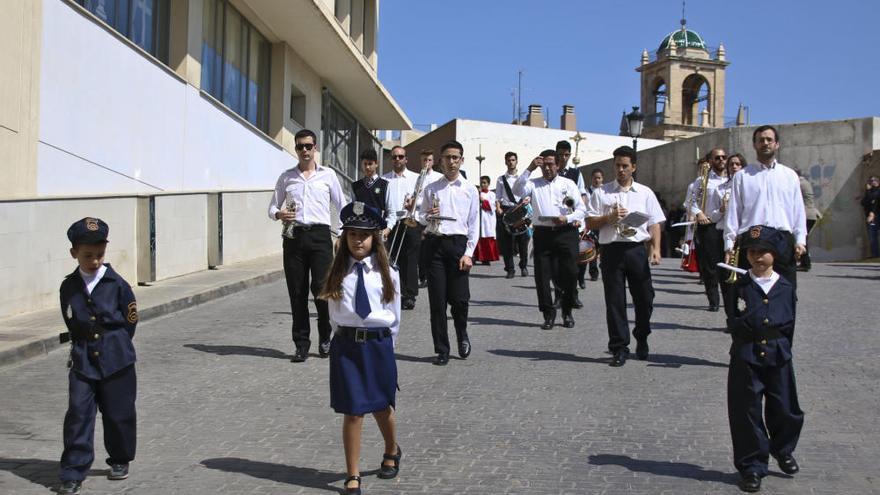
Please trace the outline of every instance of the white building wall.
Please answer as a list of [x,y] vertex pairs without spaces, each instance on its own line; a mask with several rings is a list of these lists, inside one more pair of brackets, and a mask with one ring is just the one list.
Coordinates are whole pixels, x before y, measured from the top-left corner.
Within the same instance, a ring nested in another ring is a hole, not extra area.
[[176,195],[156,196],[155,201],[155,211],[156,223],[155,227],[156,245],[156,279],[159,280],[208,269],[207,214],[207,204],[206,195]]
[[252,192],[222,193],[223,209],[223,264],[230,264],[282,252],[281,227],[281,222],[270,220],[267,213],[269,201],[273,193],[262,191]]

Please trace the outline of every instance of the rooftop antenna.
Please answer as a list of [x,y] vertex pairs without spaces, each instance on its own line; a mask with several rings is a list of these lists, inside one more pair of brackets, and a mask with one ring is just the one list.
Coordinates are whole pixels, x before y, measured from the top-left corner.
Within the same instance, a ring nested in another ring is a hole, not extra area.
[[680,22],[683,32],[686,28],[686,18],[685,14],[686,10],[686,0],[682,0],[682,16],[680,20]]

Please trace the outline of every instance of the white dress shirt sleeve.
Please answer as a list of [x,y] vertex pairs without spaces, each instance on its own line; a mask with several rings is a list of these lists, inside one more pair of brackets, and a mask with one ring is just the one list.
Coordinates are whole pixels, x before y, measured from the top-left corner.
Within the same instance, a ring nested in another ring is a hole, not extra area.
[[527,169],[520,174],[515,183],[512,189],[515,196],[522,198],[531,195],[533,189],[533,185],[530,179],[531,171]]
[[793,196],[791,200],[793,209],[792,222],[792,233],[795,238],[795,243],[805,246],[807,234],[806,227],[806,212],[800,185],[800,180],[793,171],[790,175],[794,175]]
[[389,326],[391,333],[393,344],[396,348],[397,338],[399,331],[401,316],[401,301],[400,278],[398,271],[395,269],[391,268],[390,273],[395,290],[394,297],[390,304],[389,310],[394,314],[394,323]]
[[658,201],[656,195],[653,191],[648,191],[646,202],[647,214],[651,217],[647,224],[647,227],[660,223],[665,222],[666,218]]
[[574,211],[566,216],[566,221],[570,224],[576,221],[583,221],[586,215],[586,207],[577,185],[568,185],[569,192],[567,194],[575,200],[575,206]]
[[[479,193],[476,189],[471,187],[469,196],[470,200],[469,205],[469,209],[467,214],[468,222],[468,229],[466,249],[464,254],[469,257],[472,257],[479,238]],[[468,187],[466,184],[464,187]]]
[[585,186],[583,175],[579,169],[578,168],[577,183],[577,188],[581,196],[588,196],[588,192]]
[[593,218],[603,216],[601,200],[602,195],[601,188],[596,188],[590,196],[586,208],[586,218]]
[[273,194],[270,199],[268,207],[268,216],[273,220],[277,220],[276,216],[275,216],[282,206],[286,197],[286,193],[284,180],[284,176],[283,172],[276,182],[275,189]]
[[[344,205],[348,203],[335,172],[331,172],[329,183],[330,189],[329,188],[331,205],[336,208],[337,213],[341,211]],[[331,218],[331,224],[333,223]]]
[[427,225],[427,212],[430,208],[429,206],[430,200],[429,195],[429,191],[431,188],[426,186],[423,189],[419,197],[417,204],[415,219],[417,222],[423,225]]
[[724,246],[725,252],[733,249],[739,229],[740,217],[742,213],[742,201],[740,197],[742,188],[742,183],[743,173],[738,173],[732,178],[731,192],[724,220]]

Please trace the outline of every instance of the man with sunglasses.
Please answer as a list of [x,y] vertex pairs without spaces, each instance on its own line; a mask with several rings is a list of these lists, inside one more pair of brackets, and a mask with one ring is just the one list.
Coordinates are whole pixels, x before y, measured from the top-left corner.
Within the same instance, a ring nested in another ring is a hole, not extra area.
[[304,129],[295,134],[295,150],[300,164],[281,173],[269,203],[268,214],[271,219],[294,224],[290,236],[283,237],[283,264],[293,319],[292,336],[296,349],[291,362],[303,362],[307,359],[311,343],[308,304],[309,287],[313,295],[318,316],[319,356],[325,359],[329,354],[331,331],[327,302],[317,298],[332,260],[333,250],[330,232],[331,218],[331,205],[339,212],[347,202],[335,172],[316,163],[316,135],[312,130]]
[[[716,223],[723,220],[720,197],[716,192],[717,188],[726,181],[725,167],[727,158],[725,150],[718,148],[714,148],[708,154],[710,169],[705,194],[702,190],[701,177],[697,177],[691,188],[696,195],[690,206],[690,215],[694,217],[697,223],[695,233],[696,253],[709,306],[708,311],[717,312],[720,306],[719,283],[719,270],[717,263],[722,262],[724,257],[723,232],[716,227]],[[701,209],[701,199],[704,193],[706,198],[705,210]]]
[[419,174],[408,170],[406,151],[402,146],[396,146],[391,149],[392,170],[381,177],[388,182],[386,203],[388,207],[388,213],[386,219],[388,228],[387,235],[389,252],[396,252],[399,248],[400,252],[397,260],[401,284],[401,308],[407,310],[414,309],[419,290],[419,280],[418,265],[421,243],[422,228],[405,225],[404,219],[397,216],[397,212],[409,208],[413,200],[411,196],[415,189]]

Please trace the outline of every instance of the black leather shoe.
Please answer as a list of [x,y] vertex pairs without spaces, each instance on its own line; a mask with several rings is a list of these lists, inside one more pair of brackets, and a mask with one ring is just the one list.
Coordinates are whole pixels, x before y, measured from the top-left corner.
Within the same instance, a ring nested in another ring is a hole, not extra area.
[[328,339],[328,341],[320,343],[319,346],[319,357],[322,358],[326,358],[329,356],[330,348],[330,342]]
[[511,279],[515,278],[515,271],[511,270],[508,270],[506,274],[506,279]]
[[578,280],[578,285],[580,289],[584,289],[586,288],[586,284],[584,280],[580,280],[579,282]]
[[575,322],[571,314],[567,314],[563,313],[563,321],[562,326],[565,328],[572,328],[575,326]]
[[583,304],[580,300],[579,297],[575,297],[574,303],[573,304],[573,308],[578,309],[579,309],[583,308]]
[[308,352],[304,350],[298,349],[290,359],[291,362],[298,363],[305,362],[308,357]]
[[649,352],[649,346],[646,338],[643,340],[637,340],[636,351],[636,355],[639,360],[647,360]]
[[69,481],[64,481],[58,491],[59,494],[72,495],[81,493],[82,485],[82,481],[78,480],[67,480]]
[[799,472],[799,466],[797,462],[792,455],[787,455],[789,456],[784,456],[777,459],[779,467],[785,474],[789,475],[793,475]]
[[[344,493],[347,495],[361,495],[361,476],[350,476],[346,478],[344,485],[345,487]],[[357,485],[349,488],[349,483],[353,481],[357,481]]]
[[555,322],[556,314],[556,309],[550,311],[544,312],[544,322],[541,326],[541,329],[545,330],[549,330],[553,328]]
[[738,487],[745,492],[756,492],[760,491],[761,483],[761,477],[754,473],[748,473],[741,478],[738,483]]
[[432,364],[439,366],[444,366],[448,364],[449,360],[448,356],[440,355],[439,355],[435,357],[435,358],[432,362]]
[[425,279],[420,281],[418,287],[421,288],[425,288],[428,286],[428,282],[427,279]]
[[415,300],[410,299],[406,299],[402,301],[401,306],[403,310],[411,310],[415,308]]
[[710,312],[718,312],[719,310],[720,309],[718,304],[710,304],[708,310]]
[[608,364],[612,367],[622,367],[625,363],[628,357],[626,352],[622,351],[619,351],[614,354],[610,363]]
[[521,270],[520,272],[522,277],[527,277],[529,274],[529,272],[527,268],[521,268]]
[[[376,476],[382,479],[390,479],[394,478],[399,474],[400,462],[402,455],[402,450],[398,444],[396,455],[383,454],[383,461],[380,465],[379,473]],[[387,460],[393,461],[393,465],[389,466],[383,462]]]
[[471,345],[468,339],[464,339],[458,343],[459,356],[463,359],[465,359],[470,355],[471,351]]
[[106,476],[110,480],[123,480],[129,478],[129,463],[123,464],[110,464],[110,473]]

